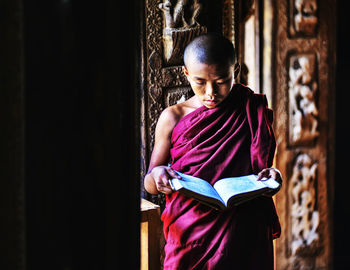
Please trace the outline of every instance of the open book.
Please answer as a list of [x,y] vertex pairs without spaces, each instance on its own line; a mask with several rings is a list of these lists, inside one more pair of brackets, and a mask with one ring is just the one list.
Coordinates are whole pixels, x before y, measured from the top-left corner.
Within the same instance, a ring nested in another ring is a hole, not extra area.
[[236,177],[224,178],[217,181],[213,186],[205,180],[178,172],[177,173],[183,178],[181,179],[174,178],[169,181],[173,190],[178,191],[186,196],[193,198],[216,209],[224,209],[233,205],[237,205],[267,193],[279,190],[281,184],[272,178],[268,179],[264,178],[257,182],[257,175],[251,175]]

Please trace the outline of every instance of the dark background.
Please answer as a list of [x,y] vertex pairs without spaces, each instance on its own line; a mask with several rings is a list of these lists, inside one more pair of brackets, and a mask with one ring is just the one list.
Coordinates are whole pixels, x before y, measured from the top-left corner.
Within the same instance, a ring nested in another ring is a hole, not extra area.
[[349,137],[350,131],[350,114],[349,110],[350,106],[349,102],[350,98],[349,92],[350,88],[349,82],[350,70],[350,52],[349,48],[350,36],[349,20],[350,16],[349,11],[350,5],[349,1],[342,0],[338,1],[337,40],[337,50],[336,85],[334,89],[336,92],[336,127],[335,134],[336,154],[335,161],[334,214],[334,269],[349,269],[348,264],[350,260],[350,247],[349,249],[350,237],[349,231],[350,225],[350,197],[349,192],[350,186],[349,167],[350,141]]
[[26,235],[26,269],[61,269],[137,269],[139,262],[138,244],[139,232],[138,210],[139,206],[139,145],[139,65],[140,57],[139,18],[140,6],[134,1],[101,0],[97,1],[75,0],[33,0],[23,1],[24,63],[24,135]]

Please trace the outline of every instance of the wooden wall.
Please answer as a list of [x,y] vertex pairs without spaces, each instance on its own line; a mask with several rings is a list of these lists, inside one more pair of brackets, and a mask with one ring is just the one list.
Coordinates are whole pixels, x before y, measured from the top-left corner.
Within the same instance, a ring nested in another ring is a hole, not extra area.
[[276,165],[281,171],[284,177],[284,187],[277,195],[276,202],[282,225],[282,236],[277,242],[277,269],[330,269],[332,265],[332,244],[333,236],[332,231],[334,171],[335,119],[335,91],[336,37],[335,33],[336,25],[336,6],[334,1],[323,0],[304,1],[287,0],[274,2],[275,8],[274,55],[274,72],[273,107],[275,114],[275,131],[278,143],[276,159]]

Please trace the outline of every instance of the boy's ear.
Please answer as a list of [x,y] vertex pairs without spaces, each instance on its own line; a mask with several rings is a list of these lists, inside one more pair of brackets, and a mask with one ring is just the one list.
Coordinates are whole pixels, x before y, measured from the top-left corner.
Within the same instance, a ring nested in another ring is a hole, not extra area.
[[186,67],[187,66],[182,66],[182,70],[185,75],[188,76],[189,74],[188,75],[188,71]]

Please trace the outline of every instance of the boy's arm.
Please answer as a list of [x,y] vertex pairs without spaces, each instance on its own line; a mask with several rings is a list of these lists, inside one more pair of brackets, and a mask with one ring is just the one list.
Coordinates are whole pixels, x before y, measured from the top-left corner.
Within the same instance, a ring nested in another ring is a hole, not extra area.
[[173,191],[170,186],[169,179],[176,177],[179,177],[171,168],[167,166],[169,160],[170,154],[171,140],[171,136],[173,129],[177,123],[179,118],[174,107],[167,107],[161,114],[158,120],[155,132],[155,142],[151,157],[149,168],[148,172],[144,180],[144,184],[146,191],[152,194],[157,194],[161,192],[165,194],[169,194]]

